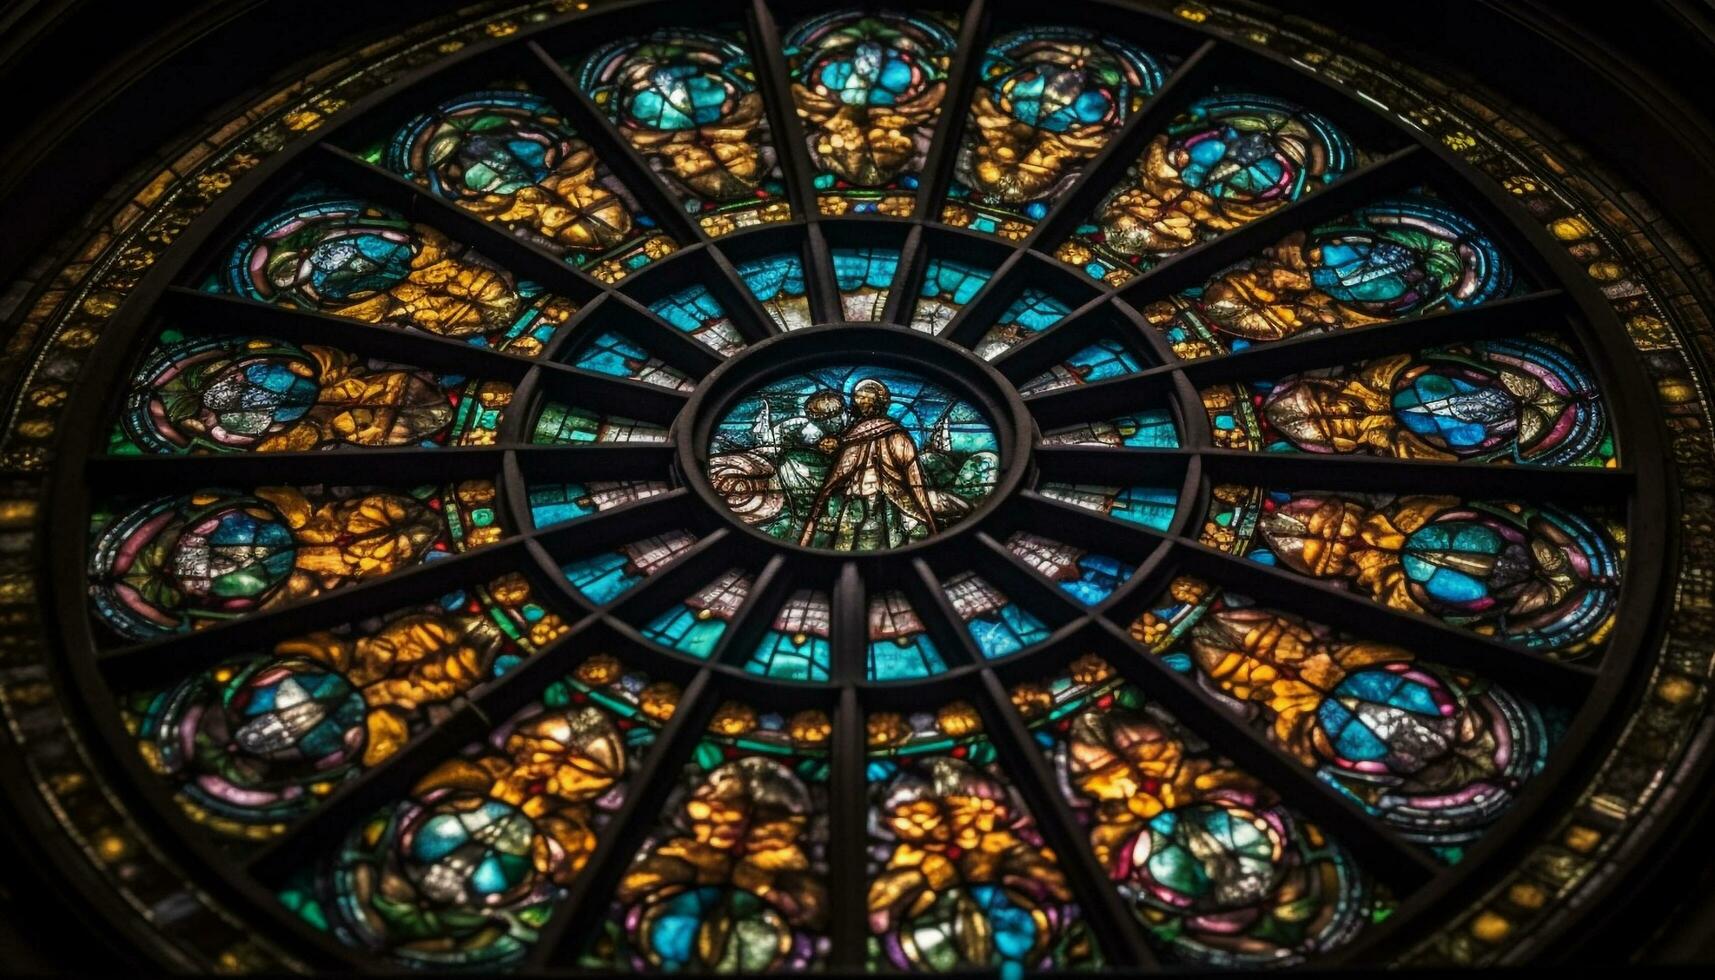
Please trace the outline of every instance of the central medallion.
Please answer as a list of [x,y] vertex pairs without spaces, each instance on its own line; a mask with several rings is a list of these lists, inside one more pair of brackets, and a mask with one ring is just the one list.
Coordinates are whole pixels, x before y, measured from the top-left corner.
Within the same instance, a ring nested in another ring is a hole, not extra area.
[[978,394],[948,361],[966,355],[924,335],[900,329],[844,327],[837,332],[799,331],[755,348],[756,362],[738,366],[705,424],[691,437],[701,444],[695,462],[715,500],[743,525],[781,543],[831,552],[885,552],[930,540],[970,520],[995,493],[1018,448],[1009,444],[1016,428],[1004,409],[1004,383],[981,372],[993,393]]

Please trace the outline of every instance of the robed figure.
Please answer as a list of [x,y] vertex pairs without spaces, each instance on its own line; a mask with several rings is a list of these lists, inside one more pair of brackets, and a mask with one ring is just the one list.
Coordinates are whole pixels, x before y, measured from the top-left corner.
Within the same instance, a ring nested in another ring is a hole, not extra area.
[[929,536],[936,531],[931,494],[918,461],[918,448],[904,426],[886,415],[892,395],[882,382],[866,378],[855,385],[851,393],[853,421],[838,438],[837,453],[812,507],[799,544],[806,546],[814,544],[840,550],[880,550]]

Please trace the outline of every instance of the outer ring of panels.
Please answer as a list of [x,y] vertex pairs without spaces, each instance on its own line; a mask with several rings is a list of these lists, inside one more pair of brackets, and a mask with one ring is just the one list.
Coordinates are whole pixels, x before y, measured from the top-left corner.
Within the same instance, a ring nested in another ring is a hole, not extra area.
[[[501,482],[513,534],[502,543],[456,559],[469,576],[536,564],[538,582],[556,583],[573,633],[612,637],[652,673],[684,684],[682,707],[661,735],[662,745],[686,745],[726,695],[762,708],[825,707],[834,717],[831,839],[836,850],[830,892],[851,895],[863,875],[863,710],[930,708],[957,696],[974,700],[1073,881],[1112,966],[1155,964],[1133,918],[1114,905],[1025,731],[1006,703],[1004,683],[1050,673],[1093,644],[1113,647],[1125,625],[1108,617],[1114,607],[1159,591],[1203,519],[1211,483],[1238,465],[1211,454],[1197,382],[1139,317],[1123,291],[1086,285],[1091,307],[1116,312],[1158,356],[1160,404],[1173,407],[1186,448],[1175,521],[1138,560],[1132,579],[1101,606],[1066,617],[1049,641],[1001,661],[969,654],[928,681],[894,684],[873,683],[839,653],[830,684],[771,681],[724,663],[699,661],[643,643],[632,625],[569,590],[539,539],[556,531],[531,531],[520,432],[551,372],[552,349],[536,364],[519,367],[514,405],[495,451],[400,453],[389,464],[427,475],[449,465],[462,474],[491,474]],[[1320,963],[1371,962],[1397,952],[1470,899],[1532,818],[1577,776],[1583,751],[1610,730],[1641,653],[1652,648],[1675,503],[1645,378],[1611,308],[1555,244],[1482,175],[1430,140],[1353,94],[1271,53],[1123,3],[1091,2],[1069,16],[1171,42],[1189,56],[1181,66],[1248,66],[1314,109],[1323,104],[1396,132],[1406,149],[1338,193],[1356,194],[1424,176],[1482,219],[1519,266],[1553,288],[1522,312],[1570,320],[1600,379],[1626,466],[1570,490],[1621,506],[1630,555],[1613,633],[1598,669],[1525,658],[1506,668],[1581,698],[1581,708],[1542,772],[1457,867],[1431,866],[1380,834],[1352,843],[1360,861],[1392,860],[1403,899],[1391,919]],[[119,467],[98,457],[116,388],[152,316],[186,301],[179,285],[194,258],[290,178],[305,173],[338,174],[424,220],[439,222],[518,270],[575,293],[584,306],[562,334],[627,299],[633,288],[703,264],[730,270],[729,252],[763,249],[773,240],[804,248],[813,281],[830,239],[957,242],[977,251],[1010,252],[989,237],[939,224],[931,216],[951,165],[933,149],[925,172],[940,168],[912,218],[818,218],[795,123],[776,115],[776,138],[797,218],[711,240],[692,229],[681,251],[616,286],[596,282],[382,173],[369,173],[331,145],[336,132],[408,99],[452,92],[509,65],[537,83],[554,83],[545,51],[572,39],[586,47],[638,24],[741,19],[765,63],[781,64],[775,23],[800,14],[761,3],[690,4],[661,0],[569,14],[460,51],[369,96],[335,124],[268,160],[192,225],[117,312],[67,410],[66,456],[55,481],[49,525],[57,542],[84,541],[93,486],[181,481],[168,458]],[[139,757],[122,726],[110,675],[128,668],[94,651],[82,560],[55,563],[54,598],[70,671],[86,702],[89,724],[109,742],[114,763],[147,806],[139,817],[206,872],[209,891],[288,940],[312,964],[389,968],[310,929],[284,911],[260,879],[290,856],[276,852],[238,869],[180,811]],[[605,914],[606,893],[641,829],[607,835],[547,928],[529,968],[554,969],[574,938]],[[866,575],[915,577],[918,596],[939,595],[929,561],[910,548],[881,560],[796,556],[836,568],[834,644],[862,645],[856,634],[840,639],[841,624],[860,623]],[[351,784],[314,815],[318,827],[351,820],[409,783],[401,758]],[[991,501],[956,537],[981,532],[997,510],[1014,505],[1036,462],[1011,459]],[[724,505],[703,480],[688,479],[670,504],[709,528],[722,527]],[[637,774],[625,814],[660,804],[674,752],[661,750]],[[851,902],[857,917],[836,915],[831,925],[835,968],[862,968],[862,903]],[[1034,238],[1007,256],[1001,274],[1073,277]],[[279,474],[264,456],[215,460],[195,478],[233,484]],[[681,470],[696,463],[701,387],[675,422],[671,452]],[[505,678],[509,690],[458,717],[472,724],[517,701],[550,673],[545,666]],[[1220,746],[1268,778],[1288,779],[1283,796],[1307,785],[1256,744]],[[961,52],[980,48],[982,32],[1011,5],[974,0],[965,13]],[[468,726],[429,731],[406,756],[425,766],[469,737]],[[294,461],[296,482],[337,477],[361,457],[345,453]],[[991,404],[1027,448],[1029,407],[998,383]],[[1158,266],[1160,282],[1223,264],[1221,245]],[[291,622],[289,608],[221,638],[258,640]],[[1130,126],[1171,117],[1165,101],[1190,83],[1172,80]],[[1358,479],[1392,480],[1389,461],[1379,461]],[[1085,174],[1113,177],[1115,161],[1098,158]],[[942,116],[961,122],[963,105],[949,97]],[[1520,485],[1549,491],[1547,482],[1516,471]],[[952,75],[971,74],[965,58],[956,57]],[[766,544],[753,542],[750,552],[767,561]],[[1261,230],[1234,235],[1267,244]],[[1038,500],[1025,513],[1055,513]],[[947,542],[932,538],[924,555]]]

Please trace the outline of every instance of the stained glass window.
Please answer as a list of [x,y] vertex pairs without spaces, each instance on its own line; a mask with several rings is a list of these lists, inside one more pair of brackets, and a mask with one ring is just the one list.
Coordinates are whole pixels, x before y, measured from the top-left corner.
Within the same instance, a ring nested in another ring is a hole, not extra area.
[[721,235],[738,228],[791,217],[784,199],[774,141],[746,36],[736,28],[700,29],[662,27],[647,34],[611,41],[570,64],[578,85],[638,153],[642,154],[709,234]]
[[[1214,4],[1141,4],[1134,18],[1089,3],[1031,13],[1019,5],[691,8],[527,3],[504,16],[468,10],[358,92],[343,68],[277,97],[125,206],[152,223],[89,245],[24,386],[32,413],[0,427],[4,461],[39,497],[0,503],[0,563],[47,556],[41,576],[0,569],[0,616],[52,639],[40,664],[0,648],[0,732],[69,825],[91,810],[64,801],[79,785],[148,818],[78,838],[163,930],[190,908],[235,950],[232,969],[686,972],[1046,972],[1493,959],[1569,908],[1598,905],[1603,849],[1638,831],[1708,695],[1694,662],[1707,568],[1699,459],[1708,384],[1652,276],[1690,260],[1638,259],[1616,196],[1568,210],[1582,154],[1535,166],[1514,122],[1377,78],[1359,55]],[[53,735],[52,759],[104,755],[87,773],[44,764],[40,723],[55,700],[77,724]],[[1668,468],[1661,418],[1683,437]]]
[[825,214],[881,214],[904,217],[912,213],[932,134],[942,112],[958,23],[955,16],[933,13],[915,16],[886,11],[842,11],[813,17],[794,26],[781,41],[791,77],[791,94],[814,166],[818,209]]
[[591,146],[552,104],[521,85],[464,93],[399,123],[390,133],[356,149],[363,158],[411,181],[611,282],[676,249],[677,244],[657,226]]

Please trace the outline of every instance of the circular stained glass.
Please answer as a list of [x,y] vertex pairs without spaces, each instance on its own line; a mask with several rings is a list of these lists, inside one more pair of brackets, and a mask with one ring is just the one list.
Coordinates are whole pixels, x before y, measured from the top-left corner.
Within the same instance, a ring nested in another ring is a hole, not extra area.
[[1461,158],[1437,121],[1503,140],[1450,106],[1376,95],[1387,69],[1345,59],[1339,85],[1279,50],[1306,43],[1211,8],[917,9],[561,11],[551,4],[470,20],[409,49],[417,72],[335,73],[313,108],[269,109],[212,141],[126,235],[160,249],[101,269],[52,341],[97,350],[82,381],[37,405],[60,453],[43,471],[41,508],[55,551],[86,556],[43,569],[45,664],[140,803],[130,838],[187,890],[149,901],[206,926],[240,965],[637,971],[1044,970],[1469,959],[1472,922],[1525,927],[1578,881],[1517,892],[1551,845],[1628,832],[1594,762],[1625,736],[1625,692],[1658,674],[1677,505],[1652,392],[1671,392],[1668,329],[1610,284],[1626,271],[1547,167]]
[[707,479],[735,516],[768,535],[804,546],[843,551],[881,551],[928,539],[964,520],[994,489],[1001,468],[1000,445],[992,425],[977,406],[915,372],[876,365],[837,364],[790,374],[750,390],[716,423],[708,452]]

